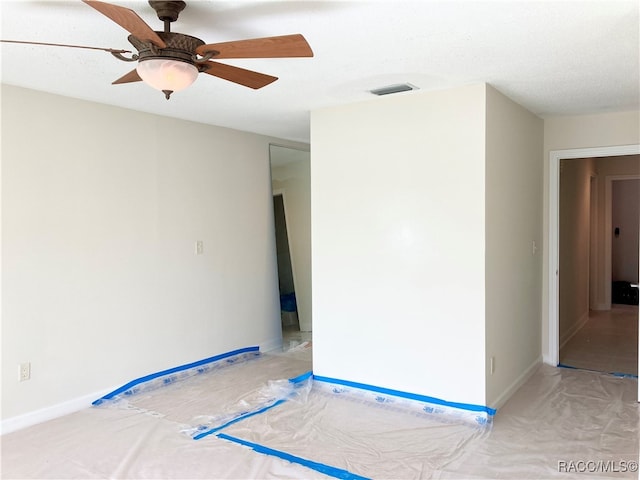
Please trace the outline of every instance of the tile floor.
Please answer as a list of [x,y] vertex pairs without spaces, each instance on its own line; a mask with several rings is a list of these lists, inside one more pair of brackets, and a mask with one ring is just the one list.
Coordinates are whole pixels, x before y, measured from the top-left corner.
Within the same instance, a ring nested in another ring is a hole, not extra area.
[[292,326],[283,326],[282,334],[283,336],[283,351],[286,351],[299,345],[305,342],[312,342],[312,332],[304,332],[300,331],[298,325],[294,325]]
[[575,367],[605,372],[614,372],[638,375],[638,306],[620,305],[613,305],[611,311],[591,311],[589,319],[586,323],[569,341],[560,351],[560,363]]

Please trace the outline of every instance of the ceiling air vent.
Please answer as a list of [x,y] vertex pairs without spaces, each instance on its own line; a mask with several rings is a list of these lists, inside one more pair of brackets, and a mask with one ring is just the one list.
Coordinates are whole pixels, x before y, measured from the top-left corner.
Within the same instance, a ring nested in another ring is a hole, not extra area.
[[409,83],[403,83],[401,84],[396,84],[378,88],[370,91],[373,94],[378,96],[398,93],[408,91],[415,90],[419,88]]

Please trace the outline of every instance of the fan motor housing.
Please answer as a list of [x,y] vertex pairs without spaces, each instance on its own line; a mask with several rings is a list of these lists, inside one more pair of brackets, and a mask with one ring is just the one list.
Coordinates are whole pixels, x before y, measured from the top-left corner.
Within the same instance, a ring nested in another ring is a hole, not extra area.
[[186,63],[195,64],[196,48],[205,44],[201,39],[187,35],[178,33],[156,32],[161,39],[166,43],[167,48],[159,48],[150,43],[144,42],[132,35],[129,35],[128,40],[138,50],[139,60],[140,62],[151,59],[169,59],[186,62]]

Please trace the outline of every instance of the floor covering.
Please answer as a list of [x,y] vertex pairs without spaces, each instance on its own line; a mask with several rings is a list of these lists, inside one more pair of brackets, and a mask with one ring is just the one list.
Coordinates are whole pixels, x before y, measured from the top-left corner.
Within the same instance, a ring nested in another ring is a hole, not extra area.
[[603,311],[590,311],[588,320],[560,350],[560,363],[579,368],[605,372],[614,372],[638,376],[638,306],[613,304],[611,310]]
[[[287,381],[311,370],[311,348],[305,343],[284,354],[263,354],[158,386],[119,396],[94,407],[0,437],[2,444],[2,479],[32,478],[212,479],[415,478],[467,478],[471,479],[518,478],[637,478],[640,407],[637,401],[637,379],[588,371],[541,366],[487,424],[469,422],[455,416],[431,414],[427,409],[412,409],[387,397],[378,399],[342,393],[317,380]],[[199,433],[214,431],[195,440]]]

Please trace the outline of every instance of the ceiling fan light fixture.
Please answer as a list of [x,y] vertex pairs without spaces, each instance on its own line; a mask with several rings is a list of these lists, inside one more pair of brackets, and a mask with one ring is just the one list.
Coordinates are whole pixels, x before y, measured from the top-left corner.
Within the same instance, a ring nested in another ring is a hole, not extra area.
[[195,65],[183,61],[166,58],[155,58],[139,61],[136,71],[142,80],[153,88],[164,92],[168,100],[171,93],[183,90],[187,88],[194,83],[199,74],[199,70]]

